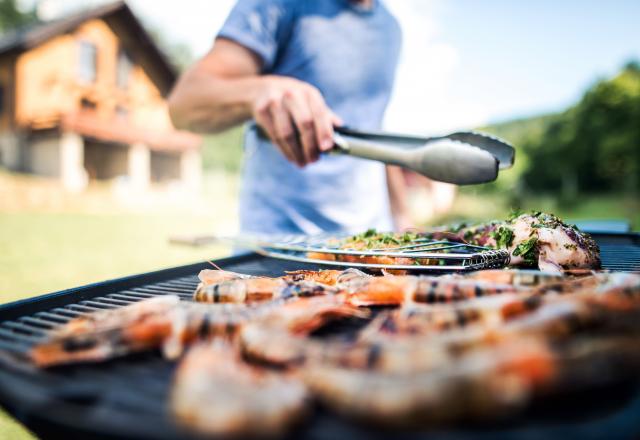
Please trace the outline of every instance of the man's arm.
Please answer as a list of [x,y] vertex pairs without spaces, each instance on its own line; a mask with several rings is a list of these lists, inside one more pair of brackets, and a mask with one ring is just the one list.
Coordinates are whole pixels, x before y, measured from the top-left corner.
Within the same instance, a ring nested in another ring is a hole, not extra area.
[[239,44],[219,37],[210,52],[182,75],[169,97],[169,110],[171,118],[176,128],[202,132],[218,132],[252,118],[259,124],[287,158],[300,166],[316,161],[320,152],[333,148],[333,126],[339,124],[340,120],[327,106],[319,91],[315,87],[293,78],[271,75],[260,75],[261,61],[256,54]]
[[414,223],[411,218],[407,194],[407,189],[402,169],[396,166],[387,166],[386,169],[388,191],[395,230],[401,231],[415,227]]

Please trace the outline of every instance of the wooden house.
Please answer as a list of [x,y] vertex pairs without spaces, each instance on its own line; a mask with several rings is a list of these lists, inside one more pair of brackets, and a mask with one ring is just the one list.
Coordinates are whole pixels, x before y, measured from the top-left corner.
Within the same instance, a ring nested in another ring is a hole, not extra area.
[[125,3],[119,1],[67,17],[18,30],[0,38],[0,165],[13,170],[58,178],[67,189],[82,190],[92,178],[98,180],[124,178],[133,188],[144,189],[154,182],[177,182],[191,187],[199,185],[201,173],[200,152],[201,137],[172,128],[165,98],[177,77],[176,71]]

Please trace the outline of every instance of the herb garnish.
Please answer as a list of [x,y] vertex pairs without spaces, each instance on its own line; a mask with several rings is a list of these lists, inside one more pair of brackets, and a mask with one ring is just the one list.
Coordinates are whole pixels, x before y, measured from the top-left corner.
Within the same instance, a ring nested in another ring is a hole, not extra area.
[[536,245],[538,240],[538,237],[532,237],[527,240],[517,245],[513,252],[513,256],[522,256],[525,262],[530,265],[535,265],[537,261],[538,254]]
[[506,226],[499,226],[496,230],[491,233],[491,236],[496,240],[496,244],[498,248],[507,248],[511,246],[513,242],[514,236],[513,230]]
[[346,241],[346,243],[362,243],[365,248],[369,249],[383,247],[381,248],[397,245],[401,245],[411,243],[420,236],[418,233],[409,232],[399,233],[385,233],[377,232],[376,229],[369,229],[363,233],[349,237]]

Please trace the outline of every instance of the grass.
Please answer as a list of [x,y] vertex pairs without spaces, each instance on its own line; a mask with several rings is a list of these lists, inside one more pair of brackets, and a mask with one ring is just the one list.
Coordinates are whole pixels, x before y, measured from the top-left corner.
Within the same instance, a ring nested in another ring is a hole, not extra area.
[[219,175],[208,176],[205,181],[206,192],[199,195],[182,194],[169,189],[136,198],[117,187],[97,186],[80,195],[70,195],[58,189],[49,181],[4,173],[0,177],[0,188],[11,188],[5,194],[0,190],[0,304],[39,294],[126,275],[214,258],[229,253],[229,248],[220,246],[196,248],[170,244],[168,238],[178,235],[229,233],[234,230],[236,222],[235,179]]
[[218,257],[226,250],[220,247],[194,248],[169,244],[168,239],[172,234],[199,231],[207,231],[216,223],[213,217],[161,213],[155,214],[98,214],[76,213],[1,213],[0,218],[0,261],[0,302],[7,302],[43,293],[126,275]]
[[0,439],[23,440],[33,440],[37,438],[19,423],[13,420],[10,416],[0,409]]

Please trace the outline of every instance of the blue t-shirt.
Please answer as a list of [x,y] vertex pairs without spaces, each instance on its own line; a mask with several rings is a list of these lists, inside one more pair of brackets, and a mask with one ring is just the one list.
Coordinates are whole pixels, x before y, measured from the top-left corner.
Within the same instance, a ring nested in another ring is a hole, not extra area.
[[[263,62],[262,73],[290,76],[311,84],[319,89],[328,105],[350,128],[379,129],[391,93],[401,42],[401,33],[397,22],[380,1],[375,0],[372,8],[365,9],[347,0],[239,0],[217,36],[233,40],[257,53]],[[384,164],[344,156],[324,155],[319,161],[301,169],[289,162],[273,144],[258,137],[254,124],[250,122],[245,134],[245,157],[240,198],[241,231],[264,233],[316,233],[324,231],[360,231],[372,227],[390,231],[392,227]]]

